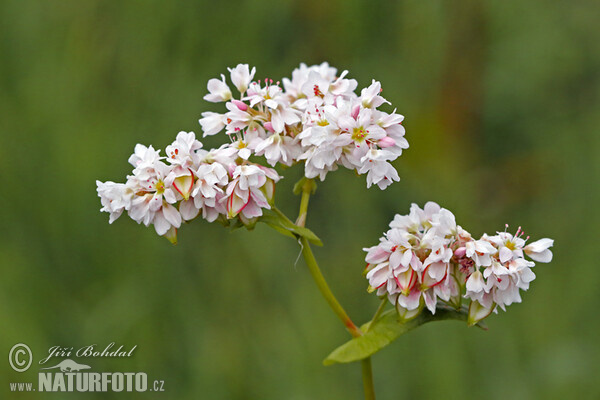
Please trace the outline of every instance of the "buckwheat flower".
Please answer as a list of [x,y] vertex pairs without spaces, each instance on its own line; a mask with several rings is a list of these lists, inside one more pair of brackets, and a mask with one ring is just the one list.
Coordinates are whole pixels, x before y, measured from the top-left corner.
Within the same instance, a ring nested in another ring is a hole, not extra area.
[[158,161],[164,159],[164,157],[159,156],[160,150],[155,150],[152,145],[147,147],[141,144],[137,144],[134,149],[134,153],[129,158],[128,162],[135,168],[134,171],[138,178],[142,180],[146,179],[154,174],[156,165]]
[[499,258],[502,263],[508,262],[514,258],[523,257],[523,248],[526,242],[519,235],[521,229],[519,228],[515,236],[507,232],[498,232],[497,235],[489,237],[485,236],[483,237],[491,242],[498,248]]
[[235,141],[230,144],[229,147],[235,150],[236,154],[237,157],[243,160],[248,160],[252,153],[251,149],[248,146],[248,142],[247,144],[246,140],[241,139],[236,141]]
[[248,108],[244,109],[232,102],[227,102],[226,106],[229,111],[225,114],[226,126],[226,134],[236,134],[246,129],[256,130],[256,129],[260,128],[260,123],[263,123],[267,121],[267,117],[257,113],[253,110]]
[[286,125],[292,125],[301,121],[299,112],[290,106],[288,99],[284,96],[281,88],[277,84],[273,85],[271,80],[270,83],[266,83],[264,88],[257,83],[252,83],[248,91],[248,95],[244,100],[250,101],[250,108],[262,104],[266,107],[266,112],[271,129],[275,133],[282,133]]
[[475,270],[469,277],[466,282],[466,296],[473,300],[477,301],[485,307],[490,308],[493,302],[492,295],[488,296],[491,286],[486,283],[483,277],[483,274],[479,270]]
[[395,113],[396,110],[390,114],[384,112],[377,109],[372,116],[376,124],[380,126],[385,130],[386,136],[383,138],[377,141],[378,146],[392,152],[397,158],[401,155],[403,150],[408,148],[409,146],[408,142],[405,137],[405,130],[401,123],[404,118],[403,116]]
[[184,220],[188,221],[193,219],[202,211],[203,218],[212,223],[221,214],[225,214],[226,210],[221,200],[224,196],[224,192],[222,188],[226,186],[228,182],[228,173],[224,166],[219,163],[215,162],[211,164],[201,164],[195,172],[197,179],[192,190],[190,200],[180,202],[179,210]]
[[373,110],[366,108],[360,108],[358,113],[354,119],[351,115],[345,115],[340,117],[337,121],[339,128],[350,133],[352,138],[357,145],[370,142],[375,142],[387,136],[385,130],[373,120]]
[[351,143],[351,139],[346,136],[340,135],[329,137],[318,146],[312,146],[301,155],[297,160],[305,160],[305,176],[308,178],[314,178],[319,176],[321,180],[324,180],[328,172],[336,170],[339,166],[335,163],[341,156],[345,145]]
[[134,189],[129,185],[121,183],[115,183],[110,181],[104,182],[96,181],[98,195],[101,199],[102,207],[100,211],[110,213],[109,222],[111,225],[121,215],[124,210],[128,210],[130,208],[132,199],[134,195]]
[[303,96],[309,99],[309,103],[316,105],[333,104],[338,97],[351,95],[356,88],[357,82],[354,80],[344,79],[348,71],[344,71],[340,77],[336,79],[333,77],[324,75],[317,70],[313,70],[309,72],[306,82],[303,84],[301,89]]
[[465,244],[466,252],[466,256],[472,258],[475,262],[477,266],[490,266],[492,261],[491,255],[498,251],[491,244],[485,240],[474,240],[468,242]]
[[224,115],[212,112],[203,112],[202,117],[199,121],[202,128],[204,137],[214,135],[222,131],[225,126],[226,120],[226,116]]
[[254,107],[259,104],[263,104],[272,109],[276,108],[285,101],[281,88],[276,84],[269,84],[268,78],[265,81],[265,85],[263,88],[258,82],[252,82],[249,87],[247,96],[243,98],[244,101],[248,101],[250,107]]
[[203,144],[197,140],[194,132],[179,132],[174,142],[166,148],[167,157],[167,161],[171,164],[172,168],[165,181],[168,185],[172,185],[179,194],[186,200],[189,198],[194,182],[194,175],[193,170],[207,151],[201,150]]
[[545,238],[529,244],[524,247],[525,254],[535,261],[542,262],[546,263],[552,261],[552,252],[548,249],[553,246],[554,241],[551,239]]
[[230,89],[225,81],[225,75],[221,74],[222,81],[215,78],[209,80],[207,86],[209,93],[203,97],[206,101],[213,102],[222,102],[230,100],[232,96]]
[[197,164],[201,156],[196,152],[203,147],[202,143],[197,140],[194,132],[185,132],[183,131],[178,133],[175,141],[171,145],[167,146],[165,151],[167,155],[167,159],[169,163],[186,168],[190,168]]
[[147,226],[153,224],[157,233],[162,236],[166,234],[171,228],[179,228],[182,221],[180,213],[172,204],[177,202],[176,190],[165,182],[167,176],[169,175],[171,168],[162,162],[158,160],[154,166],[154,174],[147,179],[145,175],[140,175],[136,174],[136,169],[133,176],[128,177],[132,185],[138,184],[135,198],[133,198],[129,212],[129,216],[138,223],[142,223]]
[[216,162],[221,164],[225,167],[232,165],[236,165],[236,161],[238,157],[239,151],[239,146],[233,145],[232,143],[228,143],[222,145],[218,148],[210,150],[204,157],[202,161],[204,163],[212,163]]
[[358,83],[355,79],[347,79],[344,77],[348,74],[348,70],[344,70],[336,80],[330,84],[329,91],[336,96],[354,96],[354,90],[356,90]]
[[228,185],[226,191],[226,195],[221,201],[226,201],[227,217],[232,218],[240,214],[249,219],[261,216],[263,208],[270,209],[270,205],[265,193],[262,189],[267,183],[269,179],[276,181],[280,179],[279,175],[270,169],[249,164],[251,165],[240,165],[235,168],[232,175],[232,179]]
[[298,140],[291,137],[276,133],[263,140],[255,146],[254,151],[259,156],[264,155],[269,165],[274,166],[278,163],[289,166],[301,155],[302,149],[298,144]]
[[257,68],[253,67],[251,71],[248,64],[239,64],[234,68],[227,68],[231,75],[231,80],[240,93],[245,93],[250,83],[253,79]]
[[192,192],[193,197],[200,195],[204,198],[215,198],[217,194],[223,192],[222,188],[228,183],[228,173],[224,166],[218,163],[214,163],[210,164],[201,164],[195,172],[197,179]]
[[362,106],[366,108],[376,108],[385,103],[390,104],[387,100],[380,95],[381,91],[382,91],[380,82],[372,80],[372,84],[368,87],[361,90],[361,94],[360,98]]
[[367,173],[367,189],[373,184],[378,185],[380,189],[384,189],[395,181],[399,181],[400,177],[394,167],[388,162],[393,156],[384,150],[371,149],[361,159],[362,166],[356,170],[360,174]]

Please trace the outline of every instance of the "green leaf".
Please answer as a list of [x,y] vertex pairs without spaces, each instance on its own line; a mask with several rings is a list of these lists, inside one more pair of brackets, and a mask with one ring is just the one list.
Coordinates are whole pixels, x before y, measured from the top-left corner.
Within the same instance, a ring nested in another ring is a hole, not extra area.
[[263,210],[263,216],[259,217],[259,222],[266,223],[274,229],[283,234],[294,238],[305,237],[309,242],[319,246],[323,245],[321,240],[310,230],[304,227],[300,227],[288,220],[285,216],[281,215],[277,211],[269,210]]
[[[369,329],[370,322],[363,325],[360,329],[365,333],[361,336],[350,340],[333,351],[323,362],[325,366],[337,363],[348,363],[358,361],[371,356],[394,341],[403,334],[426,323],[434,321],[451,320],[467,321],[468,311],[465,307],[458,311],[449,307],[441,306],[437,308],[435,316],[426,310],[410,321],[404,323],[399,320],[397,312],[394,308],[382,314],[379,320]],[[480,328],[487,329],[483,324],[477,324]]]

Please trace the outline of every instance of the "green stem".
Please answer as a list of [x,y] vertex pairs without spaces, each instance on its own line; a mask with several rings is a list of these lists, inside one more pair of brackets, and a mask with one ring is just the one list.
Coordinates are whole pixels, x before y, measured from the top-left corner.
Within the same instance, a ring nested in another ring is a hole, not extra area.
[[362,376],[365,398],[365,400],[375,400],[375,395],[373,379],[371,362],[371,358],[369,357],[361,360],[362,372]]
[[[299,242],[302,248],[302,254],[309,270],[319,290],[331,308],[341,321],[352,336],[356,337],[363,336],[361,330],[355,325],[334,295],[326,281],[318,265],[308,241],[305,237],[300,237]],[[310,196],[315,187],[313,180],[306,180],[302,187],[302,194],[299,215],[295,225],[305,227]],[[371,358],[369,357],[361,361],[365,400],[375,400],[375,396],[372,372]],[[373,323],[382,314],[386,302],[382,302],[377,311],[372,321]],[[282,212],[273,206],[273,210],[284,219],[289,220]]]
[[306,179],[302,187],[301,201],[300,206],[299,214],[296,223],[297,226],[303,227],[305,226],[307,215],[310,196],[313,191],[315,187],[315,183],[310,179]]
[[296,225],[303,227],[304,227],[306,222],[307,212],[310,195],[307,191],[303,191],[302,195],[301,200],[299,215],[296,222]]
[[341,321],[353,337],[358,337],[362,335],[362,333],[349,317],[330,289],[318,265],[307,239],[303,237],[300,240],[302,248],[302,254],[309,270],[319,290],[331,308]]

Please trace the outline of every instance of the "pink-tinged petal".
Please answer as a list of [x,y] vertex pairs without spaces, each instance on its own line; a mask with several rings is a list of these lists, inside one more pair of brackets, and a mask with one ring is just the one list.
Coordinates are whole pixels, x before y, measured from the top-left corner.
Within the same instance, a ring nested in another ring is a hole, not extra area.
[[378,287],[386,283],[390,275],[389,272],[389,263],[383,263],[376,266],[367,273],[366,277],[369,282],[370,286],[374,287]]
[[351,117],[356,120],[358,117],[360,110],[360,104],[358,104],[354,106],[351,113]]
[[240,214],[249,219],[258,217],[262,216],[263,213],[262,208],[257,205],[255,201],[249,201],[247,205],[243,209],[240,213]]
[[410,266],[416,271],[422,271],[423,267],[423,265],[419,258],[413,253],[412,256],[411,263],[410,261]]
[[395,251],[390,254],[389,258],[390,266],[394,269],[398,268],[401,264],[402,259],[402,255],[399,251]]
[[252,200],[260,207],[270,209],[270,206],[264,194],[265,193],[260,190],[254,188],[250,190]]
[[400,295],[398,298],[398,303],[409,310],[413,310],[421,307],[421,292],[415,287],[408,296],[404,295]]
[[158,213],[155,215],[154,222],[153,220],[154,227],[158,235],[162,236],[165,235],[170,228],[171,226],[162,213]]
[[180,227],[182,220],[181,216],[178,210],[173,206],[169,204],[168,204],[164,206],[163,205],[162,212],[165,218],[169,223],[177,228]]
[[182,201],[179,206],[179,211],[183,219],[184,220],[188,221],[193,219],[197,216],[199,212],[199,208],[195,206],[195,201],[193,200],[190,200],[186,201]]
[[377,264],[388,260],[390,253],[380,246],[374,246],[370,248],[362,249],[368,252],[366,258],[366,262],[372,264]]
[[432,314],[435,314],[437,302],[437,299],[435,294],[432,290],[428,290],[424,292],[423,293],[423,297],[425,301],[426,306]]
[[400,262],[403,266],[409,266],[411,259],[412,261],[413,254],[412,250],[409,249],[405,251],[402,258]]

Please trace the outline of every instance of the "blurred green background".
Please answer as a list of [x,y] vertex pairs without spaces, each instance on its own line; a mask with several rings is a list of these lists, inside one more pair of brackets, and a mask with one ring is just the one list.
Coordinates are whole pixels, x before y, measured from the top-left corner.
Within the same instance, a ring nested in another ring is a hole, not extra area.
[[[453,211],[461,225],[476,235],[521,225],[533,238],[554,237],[554,262],[535,267],[538,277],[520,304],[488,319],[488,333],[453,322],[433,323],[407,335],[373,358],[376,387],[379,399],[595,399],[600,397],[598,375],[599,343],[600,270],[597,259],[600,139],[600,7],[593,1],[323,1],[197,2],[175,1],[47,1],[3,0],[0,4],[0,174],[3,184],[0,190],[0,350],[0,398],[65,398],[61,395],[10,394],[7,382],[36,381],[37,365],[22,375],[11,370],[5,358],[14,343],[28,343],[37,361],[53,345],[81,347],[88,344],[138,346],[134,358],[89,360],[95,371],[146,371],[150,379],[164,379],[167,393],[138,396],[112,394],[112,398],[205,399],[361,399],[362,393],[359,365],[322,367],[321,360],[348,337],[314,286],[294,242],[261,225],[253,232],[231,232],[199,220],[180,230],[178,247],[124,217],[110,227],[95,192],[95,179],[121,181],[131,170],[126,160],[137,142],[165,148],[180,130],[201,132],[197,121],[202,111],[221,109],[203,101],[207,80],[242,61],[258,67],[257,78],[289,76],[297,64],[328,61],[367,87],[373,77],[383,82],[384,94],[404,116],[410,148],[395,163],[403,180],[384,191],[365,188],[365,180],[343,170],[329,175],[312,200],[308,224],[326,243],[315,252],[334,291],[356,322],[368,321],[379,301],[365,290],[363,247],[375,244],[394,214],[407,212],[411,202],[434,200]],[[298,166],[287,172],[276,193],[279,206],[291,216],[299,205],[290,188],[301,172]],[[68,398],[111,398],[111,394],[75,393]],[[206,139],[205,146],[217,146],[224,136]]]

